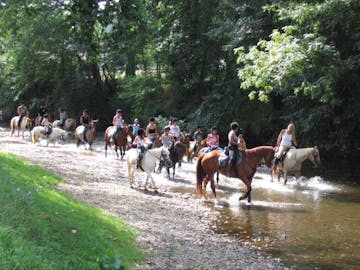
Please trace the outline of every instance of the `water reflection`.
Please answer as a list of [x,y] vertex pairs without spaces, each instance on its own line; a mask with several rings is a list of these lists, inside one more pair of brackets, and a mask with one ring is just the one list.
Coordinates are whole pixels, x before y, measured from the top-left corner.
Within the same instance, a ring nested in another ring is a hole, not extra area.
[[239,193],[232,193],[225,190],[222,199],[228,203],[228,207],[214,208],[218,215],[211,226],[215,232],[228,234],[238,238],[243,243],[271,253],[284,259],[289,266],[294,265],[298,268],[305,269],[327,268],[331,269],[350,268],[360,260],[359,252],[354,251],[359,249],[360,243],[359,215],[360,211],[360,188],[334,184],[324,180],[320,177],[292,179],[286,187],[281,183],[266,181],[260,177],[254,181],[253,198],[258,199],[249,204],[238,201]]

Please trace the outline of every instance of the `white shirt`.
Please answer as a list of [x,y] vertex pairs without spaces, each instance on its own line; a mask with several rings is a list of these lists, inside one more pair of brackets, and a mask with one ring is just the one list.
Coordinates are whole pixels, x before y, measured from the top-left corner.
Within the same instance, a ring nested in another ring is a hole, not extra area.
[[292,146],[292,134],[288,134],[288,133],[289,132],[285,131],[282,136],[282,139],[280,145],[283,146],[289,147]]

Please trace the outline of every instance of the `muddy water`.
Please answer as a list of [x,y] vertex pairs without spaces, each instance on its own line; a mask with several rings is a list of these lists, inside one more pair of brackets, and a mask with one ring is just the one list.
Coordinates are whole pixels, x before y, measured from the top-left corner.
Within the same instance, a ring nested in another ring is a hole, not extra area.
[[[297,179],[293,178],[289,181],[287,186],[277,182],[271,182],[267,171],[264,167],[255,176],[253,184],[253,202],[249,204],[237,201],[240,195],[239,189],[244,191],[244,187],[235,179],[221,178],[218,188],[220,192],[218,203],[211,200],[204,202],[216,212],[211,228],[216,232],[230,235],[239,239],[241,243],[247,245],[251,248],[260,250],[280,258],[289,266],[299,269],[360,269],[360,186],[335,184],[317,176],[308,179],[304,177]],[[211,199],[210,188],[207,193]],[[190,192],[186,188],[183,192]],[[177,191],[182,191],[179,187]]]

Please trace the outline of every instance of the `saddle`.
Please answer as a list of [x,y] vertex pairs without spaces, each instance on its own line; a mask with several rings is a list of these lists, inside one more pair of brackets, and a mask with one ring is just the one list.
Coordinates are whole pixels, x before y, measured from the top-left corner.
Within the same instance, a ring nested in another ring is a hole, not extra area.
[[[218,159],[218,163],[219,167],[226,167],[230,158],[229,155],[229,148],[227,147],[225,147],[224,152],[220,155]],[[244,153],[240,152],[239,151],[239,155],[236,158],[233,166],[237,166],[242,162],[244,155]]]

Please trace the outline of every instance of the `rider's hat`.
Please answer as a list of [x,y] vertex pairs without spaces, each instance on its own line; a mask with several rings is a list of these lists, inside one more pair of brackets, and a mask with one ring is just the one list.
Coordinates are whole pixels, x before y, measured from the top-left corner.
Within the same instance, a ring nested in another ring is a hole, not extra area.
[[215,126],[214,126],[210,129],[212,130],[210,131],[217,130],[219,129]]
[[172,123],[177,121],[179,120],[175,117],[173,117],[171,121]]
[[167,131],[165,130],[170,131],[170,127],[169,126],[165,126],[164,129],[164,131]]
[[197,129],[199,129],[203,127],[201,125],[197,125],[196,128]]
[[123,111],[121,109],[117,109],[116,112],[117,113],[121,112],[120,113]]
[[237,122],[232,122],[230,125],[231,129],[234,129],[239,127],[239,123]]
[[48,117],[48,114],[44,114],[44,117]]
[[149,120],[150,121],[155,121],[155,118],[154,117],[150,117]]
[[137,117],[136,119],[135,117],[134,122],[138,122],[139,121]]

